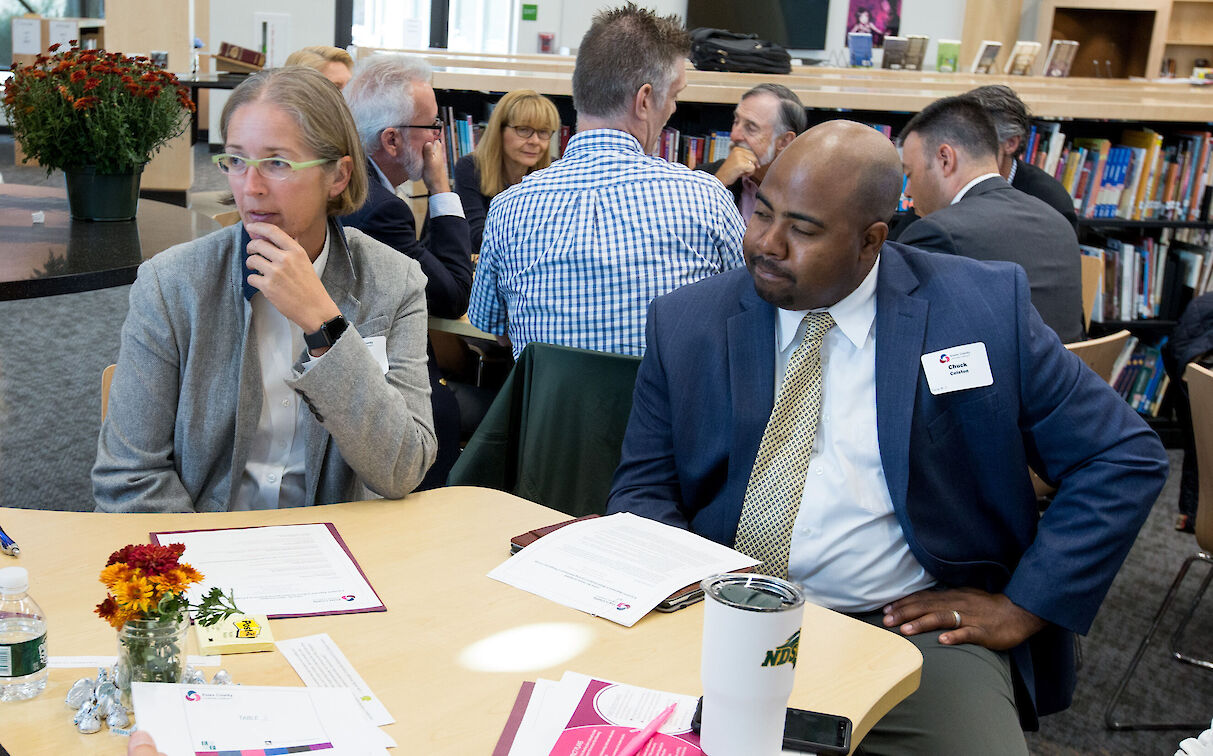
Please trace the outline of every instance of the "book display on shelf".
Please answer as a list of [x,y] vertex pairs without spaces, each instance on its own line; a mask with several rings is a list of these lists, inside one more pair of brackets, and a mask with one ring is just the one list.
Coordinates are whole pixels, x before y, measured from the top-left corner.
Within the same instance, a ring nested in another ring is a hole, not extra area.
[[906,37],[894,36],[887,36],[884,41],[881,68],[895,70],[901,70],[905,67],[909,46],[909,41]]
[[1041,48],[1041,43],[1033,41],[1017,41],[1007,59],[1004,69],[1004,74],[1020,76],[1030,75]]
[[937,51],[937,59],[936,63],[937,71],[947,73],[953,73],[958,71],[959,58],[961,42],[958,40],[949,40],[941,39],[938,44]]
[[970,72],[978,74],[988,74],[993,71],[1002,46],[1001,42],[989,40],[983,40],[979,49],[970,68]]
[[1156,319],[1166,321],[1176,321],[1192,298],[1210,292],[1210,277],[1213,272],[1213,251],[1209,248],[1207,239],[1201,243],[1178,240],[1173,229],[1164,229],[1157,238],[1146,236],[1130,238],[1104,238],[1080,246],[1083,255],[1101,260],[1103,272],[1092,315],[1092,322],[1101,323]]
[[922,70],[923,63],[930,37],[924,35],[907,35],[908,46],[906,53],[904,66],[905,70]]
[[850,66],[855,67],[872,67],[872,61],[873,42],[871,33],[850,32],[848,36],[848,45],[850,52]]
[[1071,40],[1053,40],[1046,58],[1042,74],[1047,77],[1068,77],[1078,48],[1078,42]]
[[1162,402],[1170,383],[1162,358],[1162,348],[1168,339],[1164,335],[1156,343],[1150,344],[1130,336],[1114,364],[1111,385],[1138,413],[1151,417],[1158,417]]

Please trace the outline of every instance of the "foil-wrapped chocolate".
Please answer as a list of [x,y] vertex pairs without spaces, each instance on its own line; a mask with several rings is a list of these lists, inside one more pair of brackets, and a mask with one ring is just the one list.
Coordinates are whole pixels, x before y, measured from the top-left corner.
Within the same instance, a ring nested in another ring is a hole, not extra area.
[[129,712],[120,702],[115,702],[111,704],[109,712],[106,718],[106,722],[109,727],[114,730],[128,728],[131,723]]
[[70,689],[65,699],[66,705],[74,710],[78,710],[82,704],[91,699],[95,684],[93,679],[87,678],[81,678],[74,683]]
[[84,734],[89,734],[98,732],[101,728],[101,721],[94,711],[86,716],[80,717],[77,722],[77,729]]
[[206,680],[203,672],[200,670],[192,666],[187,666],[183,677],[182,682],[186,684],[192,684],[197,685],[206,684]]
[[230,673],[224,669],[219,669],[214,675],[212,679],[212,685],[233,685]]

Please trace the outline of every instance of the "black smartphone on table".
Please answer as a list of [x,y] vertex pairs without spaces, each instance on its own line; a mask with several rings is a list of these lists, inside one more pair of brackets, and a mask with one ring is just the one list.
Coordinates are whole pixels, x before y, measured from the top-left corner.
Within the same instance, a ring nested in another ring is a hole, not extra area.
[[[785,749],[821,754],[839,754],[844,756],[850,752],[852,723],[847,717],[791,708],[787,708],[783,744]],[[692,731],[699,733],[702,711],[702,698],[701,696],[692,720]]]

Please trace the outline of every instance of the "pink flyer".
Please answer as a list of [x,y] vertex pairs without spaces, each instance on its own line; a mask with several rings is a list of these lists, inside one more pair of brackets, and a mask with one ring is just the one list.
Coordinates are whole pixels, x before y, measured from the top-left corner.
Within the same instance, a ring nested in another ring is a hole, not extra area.
[[676,710],[637,756],[702,756],[698,735],[691,731],[690,724],[696,704],[696,698],[596,680],[590,681],[568,724],[549,756],[614,756],[627,741],[673,702],[677,704]]

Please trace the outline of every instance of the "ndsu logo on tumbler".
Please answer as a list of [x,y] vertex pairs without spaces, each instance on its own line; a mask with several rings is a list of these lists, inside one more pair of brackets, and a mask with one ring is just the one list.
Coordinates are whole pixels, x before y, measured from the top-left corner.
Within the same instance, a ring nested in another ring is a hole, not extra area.
[[800,636],[800,630],[797,630],[788,640],[774,649],[767,650],[761,666],[766,667],[779,666],[785,664],[791,664],[793,668],[796,666]]

